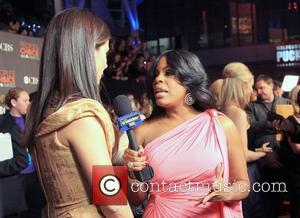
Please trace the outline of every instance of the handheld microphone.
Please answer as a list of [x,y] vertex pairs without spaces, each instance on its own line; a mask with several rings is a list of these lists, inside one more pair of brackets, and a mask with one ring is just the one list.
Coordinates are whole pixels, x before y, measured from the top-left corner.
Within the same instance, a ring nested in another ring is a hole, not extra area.
[[[119,128],[122,132],[126,131],[129,141],[129,148],[133,150],[138,151],[139,147],[136,141],[135,134],[134,136],[133,128],[137,127],[137,126],[141,125],[142,121],[141,120],[140,115],[138,112],[132,111],[132,108],[129,99],[124,95],[119,95],[114,99],[113,103],[113,107],[117,116],[118,116],[117,123]],[[147,164],[145,168],[141,171],[134,171],[135,176],[140,182],[144,182],[149,180],[153,177],[154,173],[152,167]]]

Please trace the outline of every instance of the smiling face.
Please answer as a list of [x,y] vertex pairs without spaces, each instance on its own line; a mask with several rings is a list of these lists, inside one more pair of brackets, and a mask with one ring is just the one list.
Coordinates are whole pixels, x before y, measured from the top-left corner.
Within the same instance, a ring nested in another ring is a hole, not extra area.
[[155,96],[156,103],[159,107],[166,108],[166,109],[172,107],[179,105],[184,104],[184,98],[187,92],[187,89],[181,84],[179,80],[175,75],[175,73],[173,69],[172,69],[168,66],[166,57],[163,56],[159,61],[156,68],[155,78],[153,82],[153,88]]

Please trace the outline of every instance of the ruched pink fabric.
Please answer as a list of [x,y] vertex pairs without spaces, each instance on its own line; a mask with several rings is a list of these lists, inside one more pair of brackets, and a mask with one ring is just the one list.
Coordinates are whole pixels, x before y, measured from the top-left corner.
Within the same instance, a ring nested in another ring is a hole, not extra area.
[[195,202],[188,200],[197,197],[205,196],[208,192],[215,177],[215,169],[218,164],[222,162],[224,169],[224,178],[227,183],[229,175],[228,153],[227,148],[226,137],[222,127],[217,118],[218,112],[215,110],[207,110],[178,126],[172,130],[154,140],[145,146],[145,151],[149,164],[154,168],[154,176],[149,185],[150,193],[150,198],[144,213],[144,217],[202,217],[217,218],[222,217],[226,218],[233,217],[243,217],[240,200],[232,203],[216,202],[209,202],[205,205],[194,206]]

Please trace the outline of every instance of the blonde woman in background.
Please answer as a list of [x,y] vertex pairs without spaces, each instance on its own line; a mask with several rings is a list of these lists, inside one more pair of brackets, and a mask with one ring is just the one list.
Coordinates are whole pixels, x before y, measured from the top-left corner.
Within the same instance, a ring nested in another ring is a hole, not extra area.
[[254,80],[253,76],[249,69],[242,63],[235,62],[229,64],[224,67],[223,74],[224,78],[223,83],[221,97],[221,108],[223,112],[233,120],[235,124],[238,128],[242,137],[243,144],[245,149],[245,153],[247,162],[254,161],[266,155],[266,152],[270,151],[270,147],[269,149],[266,142],[261,148],[255,150],[255,152],[248,150],[247,129],[249,128],[249,124],[246,113],[244,109],[247,104],[250,100],[251,93]]
[[212,94],[215,100],[216,105],[218,109],[220,109],[220,105],[222,92],[223,79],[218,79],[216,80],[210,85],[209,90]]
[[[255,163],[259,159],[265,156],[267,153],[272,151],[272,149],[268,147],[268,143],[264,143],[260,148],[252,149],[248,149],[248,142],[247,131],[250,126],[248,120],[247,115],[244,109],[249,102],[252,91],[252,87],[254,82],[253,76],[248,67],[243,64],[238,62],[234,62],[226,65],[223,71],[223,80],[221,100],[221,109],[228,117],[232,119],[240,133],[244,149],[246,159],[248,163],[248,172],[251,184],[259,180],[259,171]],[[248,198],[243,201],[243,213],[245,217],[268,217],[263,205],[265,205],[259,193],[255,193],[250,189],[250,194]]]

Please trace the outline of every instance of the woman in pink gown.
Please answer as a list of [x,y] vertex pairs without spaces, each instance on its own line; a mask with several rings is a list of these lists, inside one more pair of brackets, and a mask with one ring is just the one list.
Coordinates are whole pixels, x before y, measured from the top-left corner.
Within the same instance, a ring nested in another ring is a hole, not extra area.
[[154,177],[146,184],[140,184],[133,178],[131,173],[129,193],[129,200],[133,203],[139,203],[147,197],[149,198],[143,217],[242,217],[242,213],[240,200],[248,195],[249,182],[246,167],[246,163],[239,134],[232,121],[212,108],[214,108],[212,95],[207,91],[207,78],[199,59],[191,53],[181,50],[164,52],[157,60],[153,68],[153,95],[155,99],[154,110],[150,118],[135,130],[137,142],[142,146],[139,152],[127,149],[124,154],[124,162],[128,164],[131,170],[139,171],[148,163],[153,167]]

